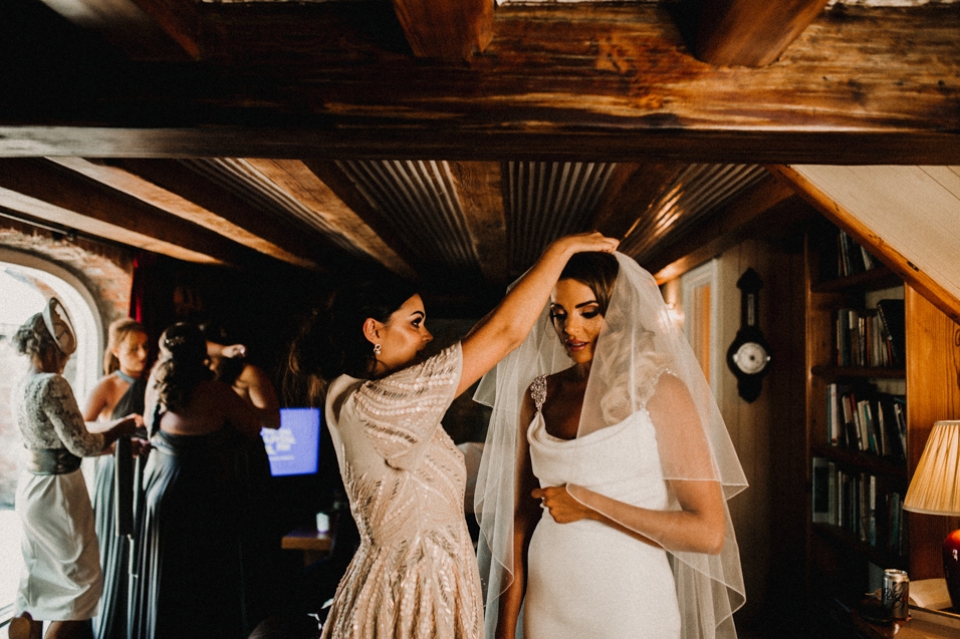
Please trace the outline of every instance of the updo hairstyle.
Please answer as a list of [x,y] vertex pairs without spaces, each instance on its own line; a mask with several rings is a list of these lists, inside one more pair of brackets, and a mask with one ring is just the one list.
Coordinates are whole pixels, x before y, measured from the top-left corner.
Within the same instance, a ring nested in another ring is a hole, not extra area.
[[207,366],[206,340],[197,326],[191,323],[181,322],[167,328],[159,339],[160,355],[152,374],[153,384],[158,393],[158,400],[168,411],[179,412],[188,405],[193,391],[200,382],[212,379],[213,373]]
[[130,318],[122,318],[114,321],[109,325],[108,332],[108,342],[103,361],[104,373],[108,375],[119,369],[120,365],[118,358],[112,352],[120,347],[130,335],[138,333],[147,335],[148,333],[145,327],[140,323]]
[[598,252],[581,252],[573,255],[568,261],[558,280],[572,279],[590,287],[596,296],[601,315],[606,316],[619,270],[619,264],[614,254]]
[[46,326],[41,313],[36,313],[24,322],[17,330],[12,340],[18,352],[29,357],[36,355],[42,359],[46,353],[52,349],[59,350],[57,345]]
[[385,278],[344,288],[331,294],[320,308],[312,310],[292,345],[289,360],[289,373],[307,388],[312,402],[322,402],[328,383],[343,374],[364,379],[372,378],[376,363],[372,344],[363,334],[363,324],[369,317],[386,324],[392,314],[418,291],[410,282],[397,278]]

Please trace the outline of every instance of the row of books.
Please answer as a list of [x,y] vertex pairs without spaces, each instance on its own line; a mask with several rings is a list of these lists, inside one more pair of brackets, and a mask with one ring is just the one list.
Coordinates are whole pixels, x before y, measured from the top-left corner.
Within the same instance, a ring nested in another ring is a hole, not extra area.
[[862,451],[897,460],[906,460],[906,405],[904,396],[879,393],[871,385],[850,385],[830,382],[827,387],[827,440],[830,444],[851,450]]
[[906,553],[906,543],[901,491],[897,490],[885,490],[884,482],[876,476],[868,473],[847,471],[825,457],[813,457],[812,462],[813,477],[812,522],[839,527],[849,534],[875,547],[901,555]]
[[866,309],[840,308],[836,312],[836,362],[839,366],[872,367],[900,367],[904,366],[905,340],[904,304],[903,299],[884,299],[877,302],[876,308]]
[[837,239],[838,248],[837,252],[838,258],[837,271],[840,276],[847,276],[873,269],[878,265],[878,261],[864,248],[845,232],[840,229]]

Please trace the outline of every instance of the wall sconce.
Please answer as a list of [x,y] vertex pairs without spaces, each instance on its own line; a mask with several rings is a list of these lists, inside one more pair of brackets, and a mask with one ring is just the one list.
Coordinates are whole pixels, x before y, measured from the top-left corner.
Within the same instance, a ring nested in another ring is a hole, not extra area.
[[[926,514],[954,516],[960,516],[960,420],[945,420],[936,422],[927,442],[903,503],[904,510]],[[960,528],[947,535],[943,545],[944,572],[949,593],[955,610],[960,610]]]

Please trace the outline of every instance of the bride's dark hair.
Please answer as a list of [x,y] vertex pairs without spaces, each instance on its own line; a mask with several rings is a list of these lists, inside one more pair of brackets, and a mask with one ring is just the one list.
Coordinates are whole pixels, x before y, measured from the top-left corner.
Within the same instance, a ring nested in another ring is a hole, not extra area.
[[213,373],[207,366],[206,340],[197,326],[191,323],[181,322],[168,327],[159,339],[160,355],[151,375],[154,387],[158,393],[158,402],[174,413],[180,411],[189,404],[192,392],[201,381],[212,379]]
[[289,399],[294,386],[304,388],[305,401],[317,405],[323,403],[328,382],[343,374],[366,379],[372,376],[375,366],[373,346],[363,334],[363,324],[368,317],[386,323],[392,314],[417,292],[412,284],[399,278],[384,278],[344,288],[329,295],[324,304],[312,310],[301,326],[299,334],[292,343],[288,360],[288,368],[284,387]]
[[582,252],[574,255],[569,259],[558,280],[572,279],[589,286],[596,296],[600,309],[601,315],[605,316],[611,299],[619,270],[619,265],[616,258],[612,254],[597,252]]

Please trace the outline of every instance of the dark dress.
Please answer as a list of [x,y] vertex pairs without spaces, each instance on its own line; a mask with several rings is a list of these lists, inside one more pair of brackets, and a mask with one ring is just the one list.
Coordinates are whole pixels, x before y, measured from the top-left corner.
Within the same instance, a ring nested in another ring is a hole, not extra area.
[[244,444],[242,436],[229,425],[214,433],[194,436],[179,436],[160,431],[150,439],[153,447],[146,466],[138,552],[137,612],[132,635],[135,639],[239,639],[247,636],[251,628],[243,587],[244,565],[241,550],[244,501]]
[[[94,634],[99,639],[127,639],[127,633],[130,539],[125,535],[117,535],[115,528],[115,460],[113,455],[100,455],[96,460],[93,495],[93,504],[103,575],[103,594],[100,602],[99,615],[94,621]],[[146,380],[135,378],[112,412],[111,419],[117,419],[133,413],[142,414],[144,409],[144,400]],[[145,431],[138,436],[146,437]]]

